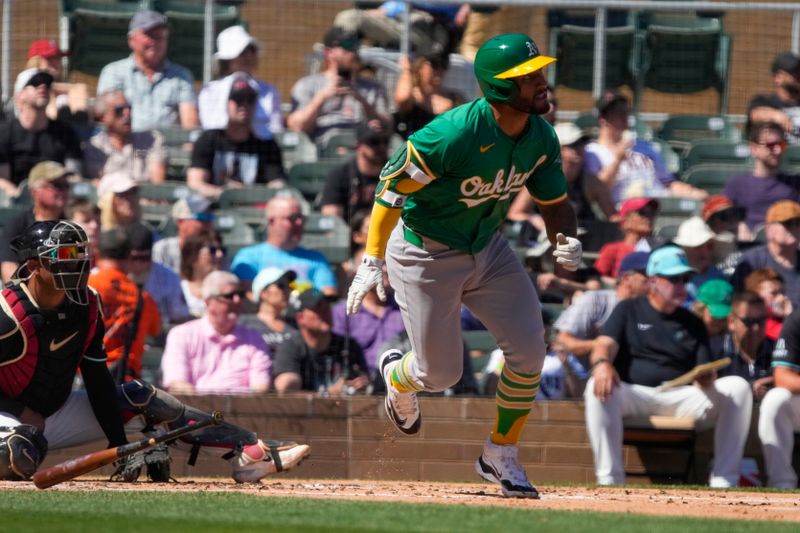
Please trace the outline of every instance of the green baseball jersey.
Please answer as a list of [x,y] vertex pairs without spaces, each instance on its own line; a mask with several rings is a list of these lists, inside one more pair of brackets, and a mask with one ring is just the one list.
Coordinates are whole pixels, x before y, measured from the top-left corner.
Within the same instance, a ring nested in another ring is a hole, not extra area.
[[[483,249],[504,221],[511,202],[518,191],[525,186],[537,202],[543,204],[560,202],[566,199],[566,182],[562,171],[559,142],[551,125],[537,115],[531,115],[528,129],[517,139],[509,137],[498,126],[488,103],[483,97],[443,114],[409,137],[408,141],[393,154],[381,173],[381,180],[376,189],[376,202],[388,207],[402,207],[402,222],[412,231],[459,250],[476,253]],[[423,185],[421,189],[409,193],[403,182],[409,179]]]

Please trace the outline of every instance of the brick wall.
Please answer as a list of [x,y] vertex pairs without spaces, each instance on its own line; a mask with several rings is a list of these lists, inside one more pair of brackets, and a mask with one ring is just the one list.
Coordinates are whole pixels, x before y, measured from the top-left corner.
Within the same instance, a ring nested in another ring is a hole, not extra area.
[[[327,399],[301,394],[282,397],[273,396],[257,397],[182,397],[184,401],[204,410],[220,409],[228,420],[256,430],[260,435],[278,439],[292,439],[312,445],[312,457],[300,467],[287,475],[293,477],[458,481],[477,480],[473,465],[492,426],[495,408],[493,399],[457,398],[421,398],[423,421],[421,434],[411,437],[402,435],[391,427],[383,412],[382,398],[370,397]],[[527,467],[530,477],[538,483],[565,482],[590,482],[594,480],[592,455],[585,428],[583,402],[552,402],[536,404],[522,437],[521,459]],[[644,472],[656,471],[660,474],[652,480],[661,482],[679,479],[688,459],[687,451],[625,447],[625,461],[630,481],[647,482],[651,480]],[[228,476],[230,467],[221,461],[200,459],[194,468],[185,465],[186,455],[179,451],[174,453],[173,475]],[[697,441],[696,472],[704,472],[711,454],[713,436],[707,431]],[[47,459],[48,465],[97,449],[102,443],[77,449],[52,451]],[[752,432],[748,455],[758,454],[757,443]]]

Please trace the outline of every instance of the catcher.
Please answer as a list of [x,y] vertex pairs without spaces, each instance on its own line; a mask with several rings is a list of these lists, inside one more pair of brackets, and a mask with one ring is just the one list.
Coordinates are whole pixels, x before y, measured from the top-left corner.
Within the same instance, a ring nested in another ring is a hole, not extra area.
[[[132,381],[116,388],[106,365],[106,355],[102,340],[104,331],[99,298],[87,285],[90,267],[89,242],[82,227],[67,221],[51,220],[35,222],[13,240],[11,246],[21,263],[12,285],[0,293],[0,462],[0,479],[10,480],[29,479],[43,461],[48,450],[84,444],[105,437],[110,447],[127,444],[126,431],[153,432],[164,426],[170,429],[207,418],[209,414],[185,405],[172,396],[142,381]],[[309,454],[310,447],[296,443],[262,441],[255,433],[228,423],[192,433],[174,444],[191,448],[191,464],[202,447],[212,447],[227,450],[223,457],[232,464],[232,477],[238,482],[254,482],[274,472],[287,470],[297,465]],[[169,480],[168,454],[164,453],[153,461],[137,456],[120,461],[112,478],[127,481],[138,479],[143,463],[149,462],[148,475],[155,481]],[[78,368],[85,384],[85,390],[70,390]]]

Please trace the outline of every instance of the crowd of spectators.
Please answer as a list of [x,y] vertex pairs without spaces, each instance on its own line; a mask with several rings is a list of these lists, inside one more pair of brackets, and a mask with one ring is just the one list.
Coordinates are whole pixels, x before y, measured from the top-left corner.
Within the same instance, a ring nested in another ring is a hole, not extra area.
[[[302,390],[331,395],[377,392],[376,362],[382,350],[409,345],[399,311],[387,284],[385,301],[371,292],[358,313],[348,317],[340,300],[364,250],[374,192],[392,145],[465,100],[442,85],[449,58],[471,13],[468,5],[412,12],[412,56],[399,58],[399,81],[393,89],[363,75],[358,52],[361,44],[396,46],[397,8],[391,1],[376,10],[343,11],[324,36],[323,70],[299,79],[292,88],[286,117],[281,114],[281,96],[273,84],[254,78],[263,46],[242,26],[229,27],[217,35],[216,78],[196,93],[191,72],[165,57],[170,36],[166,16],[145,10],[131,18],[127,40],[132,54],[103,68],[92,105],[85,85],[61,82],[61,51],[51,40],[34,41],[14,87],[13,114],[0,124],[0,190],[7,201],[30,198],[0,232],[0,272],[4,284],[15,278],[18,262],[8,249],[9,240],[34,221],[68,217],[87,228],[96,257],[89,284],[102,296],[109,362],[118,379],[139,378],[146,346],[162,346],[161,382],[169,391],[185,393],[257,393]],[[584,397],[598,483],[622,484],[622,432],[626,417],[655,414],[694,417],[699,427],[715,427],[715,460],[708,483],[722,488],[736,485],[753,402],[762,403],[759,435],[765,447],[768,481],[773,486],[797,486],[786,456],[800,427],[800,265],[800,177],[783,168],[786,145],[797,142],[800,90],[800,57],[785,52],[772,64],[776,94],[755,96],[749,107],[746,133],[753,169],[728,178],[723,194],[711,195],[676,178],[655,146],[630,129],[631,102],[623,93],[607,91],[596,104],[597,135],[558,119],[555,91],[547,92],[570,199],[586,232],[611,227],[616,237],[605,240],[574,276],[547,265],[545,227],[527,190],[512,200],[508,224],[525,230],[523,255],[544,300],[564,307],[560,316],[547,317],[548,349],[538,400]],[[321,152],[337,134],[351,133],[354,143],[330,172],[314,208],[349,225],[352,242],[348,260],[332,265],[320,251],[302,246],[310,209],[289,187],[288,170],[278,138],[285,129],[307,136]],[[169,152],[164,129],[203,130],[192,138],[191,159],[184,176],[189,193],[173,202],[170,219],[175,228],[164,236],[143,224],[141,187],[167,181]],[[222,191],[241,187],[275,189],[264,206],[264,239],[229,254],[215,214]],[[478,383],[465,345],[465,376],[455,392],[492,394],[491,380],[502,367],[502,350],[493,353]],[[672,197],[702,203],[702,209],[680,221],[669,235],[659,221],[661,204]],[[658,386],[702,364],[727,357],[730,365],[697,376],[694,382],[662,391]],[[71,188],[82,181],[93,184],[97,201],[71,197]],[[72,125],[92,115],[96,130],[82,139]],[[464,322],[482,328],[464,309]]]

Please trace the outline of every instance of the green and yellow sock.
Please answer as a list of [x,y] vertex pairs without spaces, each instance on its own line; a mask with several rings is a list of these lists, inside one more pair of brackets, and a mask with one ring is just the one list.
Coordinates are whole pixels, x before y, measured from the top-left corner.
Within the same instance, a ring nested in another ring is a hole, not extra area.
[[407,352],[391,372],[390,379],[392,385],[397,391],[403,393],[416,392],[420,392],[425,389],[422,384],[418,382],[413,372],[412,365],[414,357],[412,352]]
[[524,374],[515,372],[505,365],[499,379],[495,398],[497,407],[495,425],[490,437],[492,442],[499,445],[517,444],[526,420],[530,412],[539,388],[540,374]]

